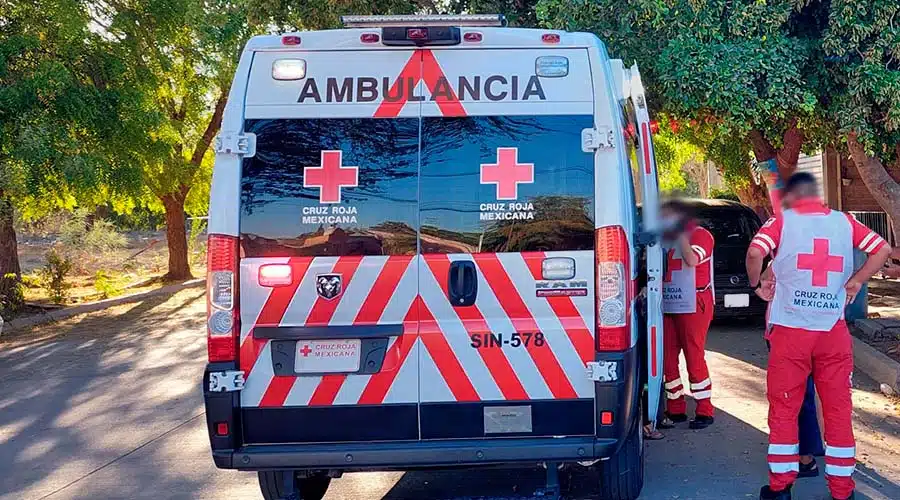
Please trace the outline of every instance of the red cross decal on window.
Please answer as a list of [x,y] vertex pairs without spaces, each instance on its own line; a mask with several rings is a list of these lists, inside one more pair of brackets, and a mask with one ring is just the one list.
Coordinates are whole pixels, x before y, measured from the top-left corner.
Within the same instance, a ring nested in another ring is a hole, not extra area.
[[664,278],[664,282],[672,282],[672,271],[681,271],[683,268],[683,260],[679,258],[674,258],[675,249],[669,249],[667,257],[667,263],[666,270]]
[[808,270],[812,271],[812,286],[817,287],[827,287],[828,283],[828,272],[843,272],[844,259],[843,256],[829,254],[829,240],[824,238],[815,238],[813,241],[813,254],[798,254],[797,261],[797,266],[798,270]]
[[316,187],[320,189],[320,203],[341,203],[341,187],[358,187],[358,166],[342,166],[342,150],[326,150],[321,152],[321,166],[315,167],[304,167],[304,188]]
[[303,348],[299,351],[303,356],[304,357],[308,357],[309,355],[312,351],[309,346],[308,344],[307,344],[303,346]]
[[497,164],[481,164],[480,179],[481,184],[496,184],[496,196],[498,200],[514,200],[518,198],[518,184],[523,183],[529,184],[534,182],[534,163],[517,163],[518,148],[497,148]]

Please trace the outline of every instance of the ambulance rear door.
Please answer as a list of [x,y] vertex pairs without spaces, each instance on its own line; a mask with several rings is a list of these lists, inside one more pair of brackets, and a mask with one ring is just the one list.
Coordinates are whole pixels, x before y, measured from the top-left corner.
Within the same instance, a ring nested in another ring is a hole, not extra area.
[[431,94],[422,104],[420,203],[420,362],[421,438],[426,439],[591,435],[595,433],[594,383],[586,377],[586,363],[594,360],[594,155],[581,149],[582,130],[594,128],[594,94],[588,49],[541,45],[540,32],[521,30],[534,39],[528,48],[489,48],[491,36],[499,36],[499,30],[485,30],[485,46],[423,50],[423,78]]
[[[412,49],[362,48],[358,32],[304,32],[299,46],[262,49],[254,54],[246,99],[244,133],[256,135],[256,155],[243,161],[240,200],[240,300],[241,338],[239,362],[247,380],[241,393],[243,439],[246,444],[418,440],[418,409],[417,294],[418,173],[420,109],[418,101],[393,107],[385,100],[386,91],[398,102],[418,84],[419,65]],[[337,51],[308,48],[355,47],[359,49]]]

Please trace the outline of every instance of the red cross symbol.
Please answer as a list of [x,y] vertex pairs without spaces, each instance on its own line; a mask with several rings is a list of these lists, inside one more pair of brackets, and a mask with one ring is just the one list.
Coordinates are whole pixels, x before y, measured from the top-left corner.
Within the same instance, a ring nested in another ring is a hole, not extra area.
[[519,164],[517,160],[518,148],[497,148],[497,164],[481,164],[480,179],[481,184],[496,184],[497,200],[514,200],[518,198],[518,183],[534,183],[534,163]]
[[842,272],[844,260],[843,256],[829,255],[829,240],[824,238],[815,238],[813,241],[813,254],[798,254],[797,263],[798,270],[812,270],[812,286],[817,287],[828,287],[828,272]]
[[668,252],[666,270],[664,278],[664,282],[672,282],[672,271],[681,271],[683,268],[683,260],[679,258],[674,257],[675,250],[671,248]]
[[323,150],[321,154],[321,167],[304,167],[304,187],[320,187],[320,203],[341,203],[341,187],[358,187],[358,166],[342,166],[342,150]]
[[307,344],[303,346],[303,348],[299,351],[304,357],[308,357],[309,355],[312,351],[309,346],[308,344]]

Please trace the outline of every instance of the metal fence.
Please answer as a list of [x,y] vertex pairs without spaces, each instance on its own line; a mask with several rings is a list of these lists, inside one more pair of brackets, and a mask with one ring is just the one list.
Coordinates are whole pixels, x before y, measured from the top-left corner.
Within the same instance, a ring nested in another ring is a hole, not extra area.
[[851,211],[850,213],[859,221],[883,237],[893,246],[897,246],[899,242],[894,241],[890,219],[885,212],[869,212]]

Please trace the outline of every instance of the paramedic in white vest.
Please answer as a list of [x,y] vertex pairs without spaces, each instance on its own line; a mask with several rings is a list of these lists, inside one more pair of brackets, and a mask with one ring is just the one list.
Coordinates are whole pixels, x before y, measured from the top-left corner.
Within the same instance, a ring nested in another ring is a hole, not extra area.
[[685,394],[685,385],[681,379],[678,365],[680,351],[684,351],[692,396],[697,402],[695,418],[690,421],[690,429],[704,429],[714,423],[714,411],[711,402],[712,386],[705,357],[705,345],[708,331],[714,312],[714,292],[712,288],[712,278],[714,238],[708,230],[697,225],[690,215],[688,207],[675,199],[662,205],[660,213],[663,228],[663,246],[666,253],[666,265],[663,287],[664,335],[664,366],[665,392],[667,400],[666,418],[659,425],[663,428],[670,428],[676,423],[687,421]]
[[[844,317],[844,308],[856,295],[864,283],[883,266],[891,251],[882,238],[848,214],[828,209],[818,197],[815,179],[809,173],[796,173],[785,184],[785,195],[789,200],[789,208],[766,223],[752,241],[747,256],[747,271],[751,286],[758,287],[764,258],[773,253],[774,291],[758,291],[759,296],[771,301],[768,338],[771,344],[767,375],[770,432],[768,452],[769,484],[761,489],[760,499],[791,499],[790,489],[799,471],[798,415],[803,401],[808,376],[811,372],[821,401],[825,428],[825,474],[833,499],[852,499],[855,485],[851,476],[855,466],[855,444],[852,429],[851,375],[853,367],[852,342]],[[854,247],[870,254],[865,264],[854,273]]]

